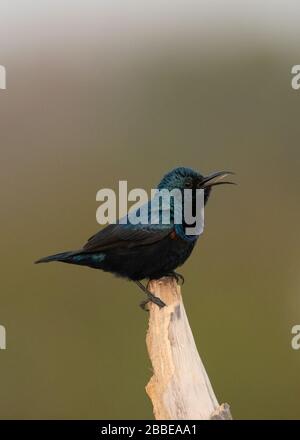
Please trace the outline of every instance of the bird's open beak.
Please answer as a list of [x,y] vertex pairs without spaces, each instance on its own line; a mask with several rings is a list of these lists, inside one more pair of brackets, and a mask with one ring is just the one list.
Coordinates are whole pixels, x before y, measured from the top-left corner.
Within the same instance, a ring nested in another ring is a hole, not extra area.
[[228,181],[224,181],[223,179],[229,175],[233,175],[234,173],[230,171],[220,171],[211,174],[205,177],[204,178],[201,183],[202,183],[202,188],[206,188],[211,187],[216,185],[227,184],[235,184],[234,182]]

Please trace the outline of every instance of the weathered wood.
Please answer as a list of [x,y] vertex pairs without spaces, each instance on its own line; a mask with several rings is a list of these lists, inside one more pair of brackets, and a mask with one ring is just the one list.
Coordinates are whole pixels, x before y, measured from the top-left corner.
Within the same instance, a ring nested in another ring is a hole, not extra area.
[[198,353],[182,300],[181,290],[174,279],[166,277],[159,280],[149,282],[148,289],[165,302],[167,306],[161,309],[153,303],[149,303],[149,326],[146,339],[148,351],[153,369],[153,375],[145,388],[152,402],[155,418],[159,420],[220,419],[232,419],[228,404],[219,405],[202,362]]

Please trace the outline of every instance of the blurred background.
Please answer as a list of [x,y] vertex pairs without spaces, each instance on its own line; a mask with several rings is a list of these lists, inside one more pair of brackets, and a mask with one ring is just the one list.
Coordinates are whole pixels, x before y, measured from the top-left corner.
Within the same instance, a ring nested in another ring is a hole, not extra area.
[[3,0],[0,7],[0,63],[7,68],[7,90],[0,92],[1,168],[0,178],[1,214],[1,267],[0,322],[7,329],[7,351],[0,350],[0,418],[35,419],[39,418],[130,419],[152,418],[152,408],[143,388],[152,374],[145,347],[147,315],[138,308],[142,295],[135,285],[96,270],[60,264],[34,266],[33,261],[48,254],[80,247],[100,227],[96,222],[96,192],[103,187],[117,188],[119,180],[126,179],[130,188],[138,187],[153,188],[164,173],[176,166],[190,166],[204,173],[225,169],[236,171],[238,186],[216,188],[206,210],[206,228],[191,258],[180,271],[187,278],[183,290],[185,304],[197,345],[219,401],[230,403],[234,418],[300,418],[300,353],[291,349],[291,327],[300,323],[299,226],[300,92],[291,88],[291,67],[299,63],[300,5],[297,1],[153,0],[149,3],[136,0],[39,1]]

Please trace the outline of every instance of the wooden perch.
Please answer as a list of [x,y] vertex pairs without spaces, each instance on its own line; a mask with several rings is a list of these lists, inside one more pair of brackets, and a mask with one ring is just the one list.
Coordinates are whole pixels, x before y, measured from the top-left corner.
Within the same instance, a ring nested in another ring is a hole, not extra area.
[[222,419],[232,419],[228,404],[219,405],[202,362],[198,353],[183,304],[180,287],[173,278],[166,277],[159,280],[149,282],[148,289],[168,305],[161,309],[153,303],[149,303],[149,326],[146,338],[146,342],[153,369],[153,375],[145,388],[153,404],[154,415],[157,420]]

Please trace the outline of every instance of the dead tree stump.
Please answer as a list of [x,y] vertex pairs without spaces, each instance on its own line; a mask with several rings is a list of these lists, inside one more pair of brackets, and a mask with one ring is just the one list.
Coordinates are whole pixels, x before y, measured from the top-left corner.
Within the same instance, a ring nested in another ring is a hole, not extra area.
[[219,405],[204,367],[197,350],[182,300],[181,290],[174,279],[166,277],[159,280],[149,282],[148,289],[166,303],[166,307],[161,309],[153,303],[149,303],[149,326],[146,338],[146,342],[153,369],[153,375],[146,387],[146,391],[152,402],[154,415],[157,420],[222,419],[232,419],[228,403]]

